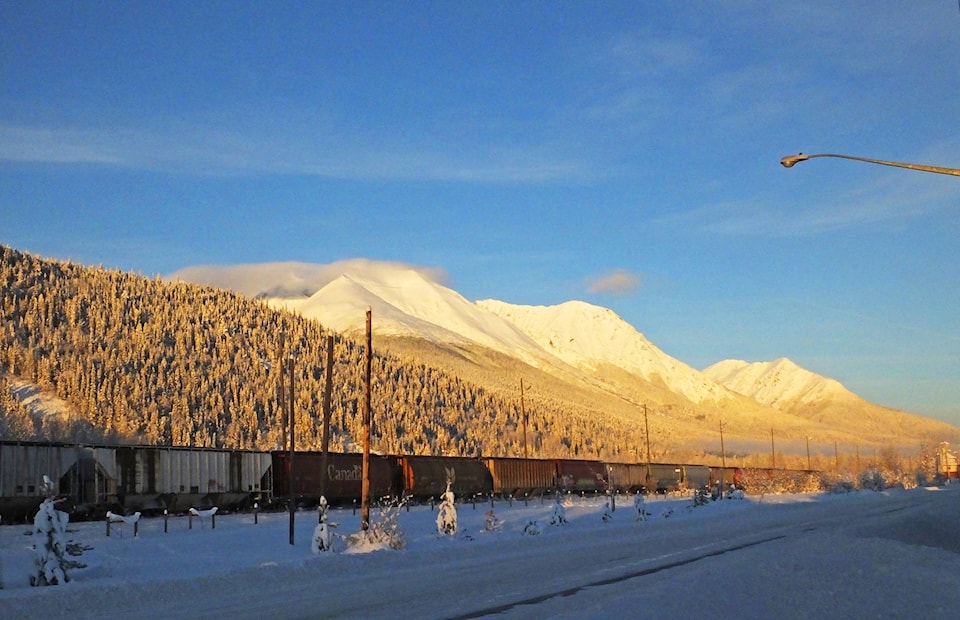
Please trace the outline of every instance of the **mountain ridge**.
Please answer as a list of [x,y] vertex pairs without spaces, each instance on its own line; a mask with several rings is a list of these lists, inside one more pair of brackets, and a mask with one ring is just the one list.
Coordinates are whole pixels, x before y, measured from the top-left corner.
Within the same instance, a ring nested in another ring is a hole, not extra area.
[[[666,354],[610,309],[575,300],[552,306],[523,306],[490,299],[472,302],[435,280],[440,271],[364,259],[353,259],[325,265],[294,264],[296,275],[284,274],[287,263],[259,267],[251,272],[258,286],[245,285],[247,292],[265,298],[265,291],[285,289],[288,295],[265,299],[273,307],[286,309],[347,334],[359,335],[365,328],[365,308],[372,307],[377,341],[406,355],[425,356],[440,366],[470,373],[483,364],[505,365],[480,350],[485,349],[520,361],[543,372],[542,383],[586,404],[593,398],[602,411],[637,422],[642,406],[652,405],[678,441],[685,434],[712,435],[720,420],[742,419],[743,440],[754,441],[774,428],[797,444],[802,436],[832,442],[873,434],[879,442],[897,440],[891,429],[902,435],[912,434],[911,421],[926,420],[939,428],[951,425],[870,403],[849,391],[836,381],[806,370],[786,358],[753,364],[740,360],[724,360],[701,372]],[[207,268],[202,284],[224,286],[215,269]],[[323,284],[311,294],[302,287],[305,281]],[[242,280],[242,268],[230,268],[230,278]],[[558,381],[574,386],[572,393]],[[185,278],[183,270],[170,277]],[[274,282],[262,275],[273,272]]]

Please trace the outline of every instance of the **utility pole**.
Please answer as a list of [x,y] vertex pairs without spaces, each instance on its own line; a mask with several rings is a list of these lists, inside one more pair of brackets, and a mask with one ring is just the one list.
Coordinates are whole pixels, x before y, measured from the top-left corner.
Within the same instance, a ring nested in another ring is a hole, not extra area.
[[646,444],[646,459],[647,463],[646,474],[646,484],[649,485],[651,478],[651,462],[650,441],[647,407],[645,403],[643,406],[645,426]]
[[807,436],[806,439],[806,443],[807,465],[807,470],[810,471],[811,469],[811,460],[810,455],[809,436]]
[[719,423],[720,429],[721,453],[721,467],[720,478],[718,482],[720,500],[723,499],[725,483],[725,452],[723,431],[722,418]]
[[370,516],[369,496],[370,492],[370,476],[369,467],[371,428],[371,376],[372,354],[372,308],[368,306],[366,312],[366,340],[365,363],[365,386],[363,416],[363,445],[361,501],[361,530],[366,532],[369,528]]
[[284,378],[286,370],[285,346],[285,339],[286,335],[285,331],[281,331],[279,363],[280,378],[279,395],[279,404],[282,433],[281,451],[288,448],[287,436],[288,418],[288,412],[286,404],[286,398]]
[[288,503],[289,511],[289,544],[294,545],[296,496],[293,475],[295,471],[294,463],[295,447],[295,435],[294,398],[294,359],[292,353],[288,361],[289,365],[290,380],[289,411],[289,452],[290,474],[290,494]]
[[774,435],[774,431],[772,426],[770,431],[771,441],[771,468],[774,469],[776,468],[775,461],[775,452]]
[[320,494],[325,497],[326,493],[326,488],[329,447],[329,430],[331,410],[331,400],[333,369],[333,336],[328,334],[326,344],[326,359],[325,382],[322,402],[323,416],[322,441],[322,452],[321,467],[322,473],[320,479]]
[[527,416],[525,412],[524,397],[524,389],[523,380],[521,376],[520,383],[520,395],[521,417],[523,432],[523,441],[522,445],[524,458],[528,458],[527,433]]

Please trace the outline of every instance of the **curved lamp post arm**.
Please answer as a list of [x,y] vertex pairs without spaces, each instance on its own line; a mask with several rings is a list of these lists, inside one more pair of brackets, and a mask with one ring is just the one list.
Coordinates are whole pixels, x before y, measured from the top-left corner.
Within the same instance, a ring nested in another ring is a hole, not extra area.
[[813,158],[824,157],[829,157],[846,159],[875,164],[897,167],[926,172],[950,175],[955,176],[960,176],[960,169],[931,166],[917,164],[888,161],[859,157],[837,154],[828,154],[830,153],[808,155],[801,153],[795,155],[783,157],[780,163],[787,168],[793,167],[798,162]]

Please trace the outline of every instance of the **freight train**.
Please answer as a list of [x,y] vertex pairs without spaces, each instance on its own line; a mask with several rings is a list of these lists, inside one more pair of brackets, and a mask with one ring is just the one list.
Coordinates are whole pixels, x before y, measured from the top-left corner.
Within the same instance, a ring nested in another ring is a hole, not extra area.
[[[322,489],[329,504],[348,504],[361,498],[362,455],[353,453],[329,453],[324,468],[322,452],[296,452],[291,460],[289,452],[154,446],[116,446],[37,442],[0,441],[0,514],[3,524],[31,519],[46,496],[54,495],[61,500],[58,507],[77,518],[101,518],[108,509],[118,514],[180,512],[217,506],[223,511],[280,505],[293,495],[298,505],[315,506]],[[448,484],[457,497],[534,497],[552,493],[653,492],[664,493],[716,485],[722,476],[724,485],[739,484],[739,470],[684,464],[602,462],[593,460],[370,455],[369,465],[370,497],[378,498],[389,496],[425,501],[443,494]]]

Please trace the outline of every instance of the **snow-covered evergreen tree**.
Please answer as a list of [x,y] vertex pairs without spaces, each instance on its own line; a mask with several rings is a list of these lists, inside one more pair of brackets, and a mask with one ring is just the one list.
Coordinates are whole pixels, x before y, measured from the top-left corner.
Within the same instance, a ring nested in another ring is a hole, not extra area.
[[565,514],[565,509],[562,504],[559,495],[555,504],[549,521],[550,525],[557,526],[563,525],[567,523],[567,520]]
[[333,525],[328,523],[328,503],[324,496],[321,496],[318,504],[319,522],[314,531],[312,542],[312,553],[317,554],[326,551],[332,550],[332,538],[330,529]]
[[44,476],[43,488],[48,496],[41,504],[34,520],[33,537],[33,547],[35,551],[35,574],[31,575],[30,582],[32,586],[56,585],[70,581],[67,572],[68,561],[65,557],[67,542],[66,530],[69,519],[68,513],[57,510],[53,493],[54,485],[48,477]]
[[442,500],[440,504],[436,522],[438,534],[441,535],[451,536],[456,534],[458,526],[456,509],[454,503],[454,495],[448,482],[446,490],[442,496]]
[[646,521],[646,519],[649,514],[646,510],[645,503],[645,499],[642,493],[637,492],[634,499],[634,506],[637,513],[637,520]]

